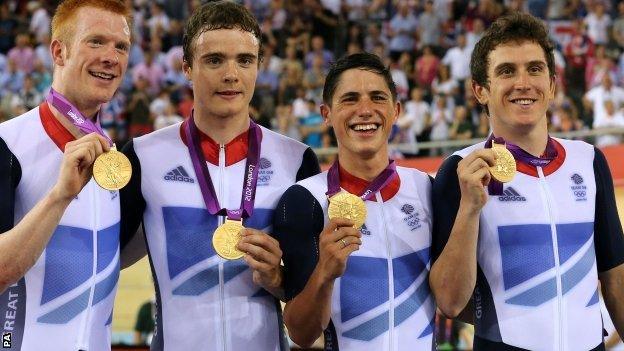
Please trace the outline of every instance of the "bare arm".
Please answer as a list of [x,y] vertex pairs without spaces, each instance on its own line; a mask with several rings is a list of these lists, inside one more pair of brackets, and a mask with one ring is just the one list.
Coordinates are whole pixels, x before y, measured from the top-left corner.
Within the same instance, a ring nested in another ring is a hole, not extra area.
[[492,151],[487,148],[475,151],[459,162],[457,170],[461,192],[461,198],[458,212],[447,243],[431,269],[429,281],[439,309],[449,318],[455,318],[466,306],[474,290],[477,272],[477,248],[480,211],[487,201],[488,196],[484,188],[490,181],[488,165],[493,164],[495,157]]
[[330,321],[332,292],[335,279],[343,275],[346,268],[346,263],[350,254],[358,249],[361,244],[361,233],[353,227],[353,223],[349,220],[343,219],[332,219],[324,229],[319,238],[319,260],[317,265],[304,288],[297,296],[287,303],[284,312],[284,321],[294,342],[303,347],[309,347],[321,334],[327,327]]
[[83,137],[66,145],[58,180],[49,193],[42,198],[15,227],[0,235],[0,252],[11,254],[0,255],[0,293],[23,276],[35,263],[43,251],[66,209],[74,198],[89,181],[92,174],[92,164],[101,153],[109,149],[107,141],[102,137],[94,133]]
[[624,335],[624,264],[622,264],[598,275],[601,283],[602,291],[605,304],[613,322],[619,335]]

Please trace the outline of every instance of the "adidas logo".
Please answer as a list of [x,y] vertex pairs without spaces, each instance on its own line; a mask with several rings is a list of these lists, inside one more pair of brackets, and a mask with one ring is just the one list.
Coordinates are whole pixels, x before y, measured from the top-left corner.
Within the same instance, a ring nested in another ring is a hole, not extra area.
[[190,183],[194,183],[194,179],[190,177],[188,173],[186,171],[182,166],[179,166],[174,169],[170,171],[164,176],[164,180],[171,181],[177,181]]
[[509,187],[503,191],[503,195],[497,198],[501,201],[509,201],[526,202],[526,198],[525,197],[520,195],[516,190],[511,187]]

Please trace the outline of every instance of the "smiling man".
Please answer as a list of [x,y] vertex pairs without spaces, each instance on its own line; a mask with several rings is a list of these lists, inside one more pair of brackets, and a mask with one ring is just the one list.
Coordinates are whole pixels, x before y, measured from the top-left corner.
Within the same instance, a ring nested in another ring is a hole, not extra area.
[[[493,134],[485,141],[457,152],[446,160],[437,174],[433,188],[434,224],[430,284],[440,310],[449,317],[455,317],[473,300],[475,326],[474,350],[564,350],[569,351],[604,350],[602,323],[598,295],[599,281],[609,311],[619,332],[624,330],[624,240],[615,202],[613,186],[608,166],[602,152],[585,142],[551,138],[548,134],[546,113],[555,91],[553,47],[543,23],[528,14],[514,14],[496,21],[476,45],[471,59],[472,85],[475,96],[488,112]],[[488,170],[496,161],[491,143],[504,144],[514,157],[517,169],[515,177],[505,185],[495,181]]]
[[280,196],[291,184],[319,172],[318,161],[309,147],[257,125],[250,119],[249,104],[253,95],[261,54],[260,29],[257,22],[245,7],[228,1],[219,1],[200,6],[188,20],[184,35],[184,71],[194,89],[194,110],[188,120],[136,139],[124,148],[133,166],[133,177],[122,193],[122,232],[130,234],[143,222],[156,290],[157,306],[156,329],[151,350],[246,350],[275,351],[288,349],[281,321],[281,309],[277,298],[282,296],[281,250],[276,240],[269,236],[274,209]]
[[101,105],[109,101],[117,89],[126,70],[130,44],[129,13],[123,2],[112,0],[66,0],[58,6],[52,21],[52,40],[50,48],[54,64],[53,89],[46,102],[26,113],[0,125],[0,241],[0,329],[4,350],[110,350],[111,317],[119,268],[119,194],[100,188],[92,178],[92,166],[97,156],[110,149],[110,140],[104,137],[97,118]]
[[[324,85],[322,113],[326,123],[333,127],[338,141],[338,159],[329,170],[290,187],[280,200],[274,220],[274,234],[282,247],[285,270],[284,286],[287,302],[284,313],[285,322],[293,341],[307,348],[324,332],[326,350],[431,350],[433,346],[433,322],[435,311],[433,298],[429,293],[428,281],[431,234],[430,177],[423,172],[395,166],[388,158],[388,135],[400,112],[395,85],[388,70],[377,56],[365,52],[341,58],[329,71]],[[334,216],[337,207],[339,214]]]

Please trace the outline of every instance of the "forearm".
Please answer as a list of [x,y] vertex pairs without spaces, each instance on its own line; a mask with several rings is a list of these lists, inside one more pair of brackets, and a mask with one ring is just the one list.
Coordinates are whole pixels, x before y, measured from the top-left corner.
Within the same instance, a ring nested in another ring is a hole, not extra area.
[[24,275],[35,263],[42,253],[61,218],[71,199],[61,197],[53,190],[40,200],[35,206],[15,227],[0,236],[0,252],[9,253],[0,256],[0,293]]
[[284,312],[284,320],[292,340],[300,346],[305,347],[309,347],[322,333],[327,327],[329,323],[331,312],[331,298],[333,287],[333,280],[328,282],[321,278],[317,269],[313,272],[304,289],[297,296],[287,303]]
[[610,316],[615,327],[619,334],[620,335],[624,335],[624,289],[621,288],[624,286],[624,264],[623,264],[606,272],[600,273],[600,279],[604,301]]
[[468,209],[464,206],[460,206],[450,237],[440,256],[433,265],[430,275],[430,284],[439,308],[446,316],[454,318],[464,309],[472,294],[476,283],[477,247],[479,224],[479,211]]
[[282,301],[285,301],[285,295],[283,287],[283,266],[280,266],[278,275],[276,279],[272,284],[261,284],[262,288],[278,299]]

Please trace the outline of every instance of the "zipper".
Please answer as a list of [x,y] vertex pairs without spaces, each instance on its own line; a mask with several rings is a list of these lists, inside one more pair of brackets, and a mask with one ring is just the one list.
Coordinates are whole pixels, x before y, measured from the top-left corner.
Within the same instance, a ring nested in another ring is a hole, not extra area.
[[[222,346],[223,351],[227,351],[227,327],[226,322],[224,280],[224,269],[222,260],[220,260],[218,265],[219,277],[219,292],[220,308],[222,328]],[[224,187],[223,180],[225,172],[225,148],[224,144],[219,144],[219,184],[218,203],[225,207],[224,197]],[[224,216],[219,216],[218,221],[219,225],[223,224],[225,220]]]
[[99,216],[100,212],[100,206],[97,196],[97,190],[91,180],[88,184],[91,194],[92,208],[94,209],[94,213],[91,218],[92,232],[92,248],[93,252],[92,271],[92,275],[90,279],[89,290],[89,297],[87,306],[83,320],[83,324],[81,334],[80,334],[78,350],[89,350],[89,344],[87,335],[88,333],[88,326],[90,325],[91,311],[91,306],[93,302],[94,294],[94,289],[97,272],[97,260],[98,256],[97,247],[97,230],[100,220]]
[[562,314],[563,309],[562,302],[562,287],[560,267],[560,261],[557,237],[557,232],[553,214],[551,200],[547,188],[546,180],[541,167],[537,167],[537,169],[543,194],[546,201],[547,211],[549,217],[551,229],[551,239],[553,243],[553,249],[555,264],[557,295],[557,318],[555,318],[555,330],[558,335],[559,336],[555,339],[557,343],[555,349],[557,350],[564,351],[564,344],[562,328],[563,321]]
[[390,241],[389,234],[386,217],[384,209],[384,204],[383,199],[380,192],[376,192],[376,199],[380,206],[381,211],[385,237],[386,244],[386,248],[388,267],[388,274],[389,284],[388,283],[389,294],[389,346],[388,350],[394,350],[393,344],[394,324],[395,315],[394,317],[394,288],[393,265],[391,246]]

